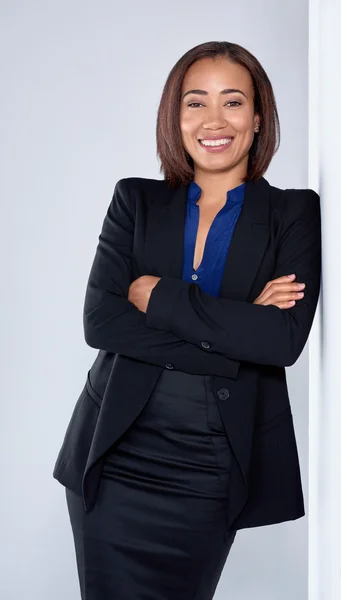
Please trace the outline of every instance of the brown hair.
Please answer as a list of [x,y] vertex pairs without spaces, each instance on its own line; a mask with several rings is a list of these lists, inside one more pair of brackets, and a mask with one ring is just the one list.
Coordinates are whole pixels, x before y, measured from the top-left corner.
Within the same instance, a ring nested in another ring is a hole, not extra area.
[[156,131],[157,145],[157,155],[161,162],[160,171],[171,187],[189,183],[194,178],[194,165],[193,160],[183,146],[180,125],[181,88],[186,71],[196,61],[203,58],[223,57],[234,63],[239,64],[248,70],[252,79],[254,90],[254,109],[261,119],[260,132],[255,135],[254,140],[249,152],[248,169],[245,181],[258,179],[263,176],[279,146],[280,140],[280,127],[275,97],[271,83],[265,71],[257,59],[248,51],[240,45],[228,42],[213,41],[198,45],[188,51],[179,59],[170,72],[166,81],[162,94],[158,110]]

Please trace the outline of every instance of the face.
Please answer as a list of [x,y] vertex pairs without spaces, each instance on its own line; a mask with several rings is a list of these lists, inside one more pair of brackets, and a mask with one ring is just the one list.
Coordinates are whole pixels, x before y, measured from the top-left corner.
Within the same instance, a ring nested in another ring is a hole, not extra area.
[[181,97],[180,124],[182,139],[185,148],[194,162],[195,170],[214,172],[237,170],[242,176],[247,174],[248,154],[253,141],[256,129],[260,121],[259,116],[254,113],[254,95],[252,81],[249,71],[240,65],[232,63],[225,58],[203,58],[194,63],[187,71],[183,80]]

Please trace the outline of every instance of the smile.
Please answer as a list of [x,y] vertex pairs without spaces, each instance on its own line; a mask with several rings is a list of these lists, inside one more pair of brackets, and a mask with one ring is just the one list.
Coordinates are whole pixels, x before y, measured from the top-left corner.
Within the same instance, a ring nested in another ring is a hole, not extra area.
[[232,140],[234,138],[221,138],[223,139],[213,140],[199,140],[200,143],[205,146],[214,146],[225,145],[229,144]]
[[198,140],[201,146],[202,147],[206,150],[210,152],[220,152],[225,150],[230,147],[232,143],[234,138],[221,138],[223,139],[209,140]]

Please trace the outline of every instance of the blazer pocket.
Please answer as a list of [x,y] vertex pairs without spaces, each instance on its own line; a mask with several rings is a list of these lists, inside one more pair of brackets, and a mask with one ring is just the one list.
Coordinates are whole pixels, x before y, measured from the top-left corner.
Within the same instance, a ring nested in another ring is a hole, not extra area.
[[97,405],[100,407],[102,403],[103,398],[96,391],[93,387],[91,383],[90,376],[90,370],[89,370],[87,375],[86,386],[88,393]]
[[271,419],[260,425],[256,429],[255,434],[260,435],[276,427],[282,423],[288,420],[292,420],[292,415],[291,408],[290,406]]
[[92,387],[88,376],[86,382],[73,410],[55,465],[53,473],[53,477],[65,486],[81,495],[82,480],[87,460],[100,411],[101,398]]

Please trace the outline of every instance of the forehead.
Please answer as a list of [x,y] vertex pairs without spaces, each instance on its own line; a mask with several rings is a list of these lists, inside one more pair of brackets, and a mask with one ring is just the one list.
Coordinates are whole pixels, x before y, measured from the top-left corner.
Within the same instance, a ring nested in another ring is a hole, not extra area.
[[229,88],[238,88],[246,92],[252,90],[252,79],[248,70],[244,67],[238,64],[230,62],[227,58],[220,57],[214,58],[204,58],[197,61],[189,67],[185,74],[182,85],[182,91],[184,92],[188,89],[200,88],[209,92],[211,90]]

